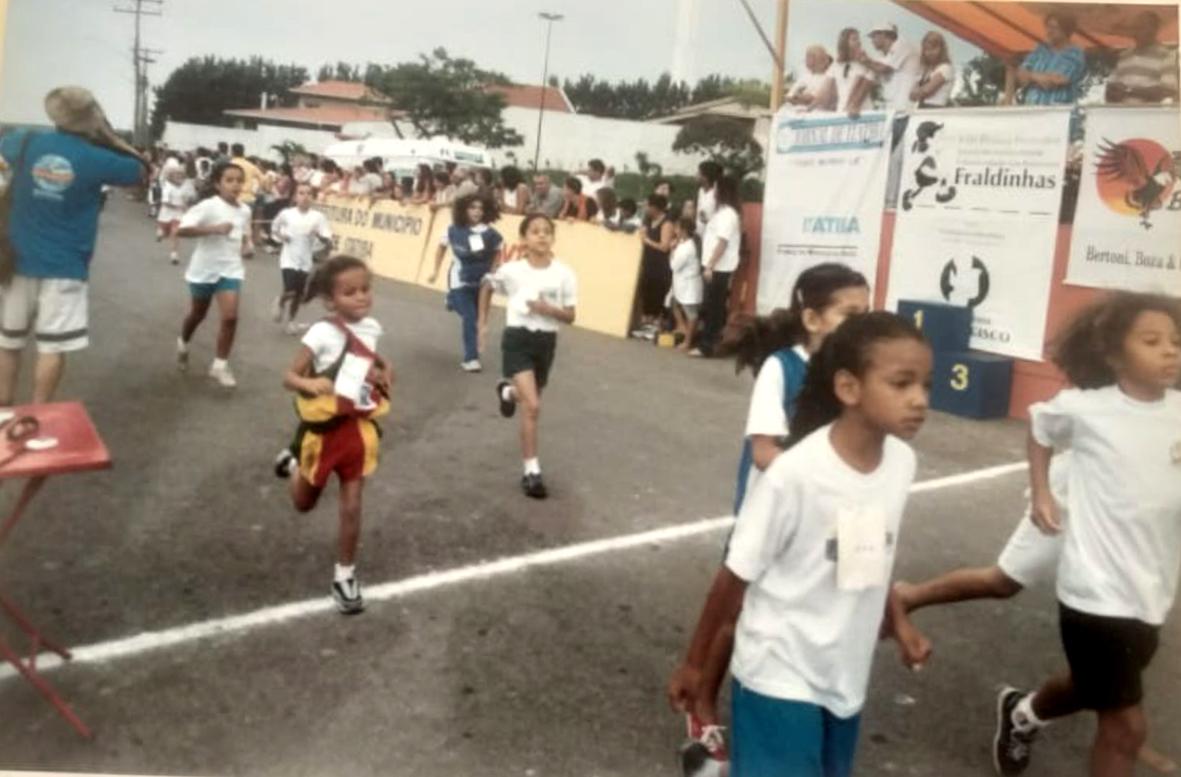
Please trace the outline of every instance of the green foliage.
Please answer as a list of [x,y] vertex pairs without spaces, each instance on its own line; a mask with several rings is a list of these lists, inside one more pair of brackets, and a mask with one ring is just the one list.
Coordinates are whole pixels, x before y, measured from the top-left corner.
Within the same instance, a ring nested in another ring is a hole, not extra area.
[[674,82],[669,74],[664,73],[654,83],[642,78],[634,81],[611,82],[586,74],[573,81],[566,79],[563,88],[574,107],[580,113],[613,118],[644,120],[667,115],[687,106],[736,95],[744,104],[766,105],[769,101],[771,86],[756,79],[741,80],[715,74],[702,79],[693,87],[684,82]]
[[288,90],[308,81],[308,71],[301,66],[276,64],[258,57],[245,60],[208,56],[191,58],[170,74],[162,85],[154,89],[155,103],[151,123],[152,137],[159,138],[162,134],[167,120],[192,123],[229,126],[224,110],[257,108],[263,93],[271,95],[273,105],[293,105],[294,101],[287,94]]
[[288,140],[280,144],[270,146],[282,158],[284,163],[291,163],[293,158],[297,156],[309,156],[310,153],[306,147],[299,143]]
[[763,169],[763,154],[761,148],[751,135],[746,123],[726,117],[706,115],[683,126],[674,141],[673,150],[681,153],[702,154],[719,163],[728,174],[741,181],[746,175]]
[[478,144],[492,149],[520,145],[524,140],[518,133],[504,124],[501,115],[505,102],[501,96],[487,91],[488,86],[509,84],[507,77],[499,73],[479,69],[472,60],[450,57],[444,49],[438,47],[429,56],[423,55],[419,61],[399,64],[385,70],[377,84],[378,89],[390,97],[396,108],[406,112],[406,118],[420,133],[430,136],[446,136],[462,142]]

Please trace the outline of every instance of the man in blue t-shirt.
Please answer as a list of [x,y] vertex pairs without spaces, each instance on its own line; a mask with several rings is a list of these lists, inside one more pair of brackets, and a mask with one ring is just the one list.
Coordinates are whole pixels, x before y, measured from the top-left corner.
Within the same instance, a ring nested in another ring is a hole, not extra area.
[[56,130],[12,132],[0,139],[0,155],[11,169],[10,182],[12,189],[9,235],[16,257],[14,277],[7,286],[0,287],[0,406],[13,405],[21,353],[31,332],[38,351],[32,401],[39,404],[51,400],[63,373],[65,354],[88,346],[88,268],[94,249],[103,185],[128,186],[139,183],[146,169],[140,156],[113,133],[98,103],[86,89],[63,86],[50,92],[44,104]]

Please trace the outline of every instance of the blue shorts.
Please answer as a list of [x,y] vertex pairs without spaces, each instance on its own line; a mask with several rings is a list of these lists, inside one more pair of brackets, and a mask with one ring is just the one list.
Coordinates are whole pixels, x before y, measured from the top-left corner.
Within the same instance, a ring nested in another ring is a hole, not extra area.
[[188,283],[191,297],[197,300],[207,300],[222,292],[239,292],[242,284],[242,279],[220,277],[215,283]]
[[731,777],[850,777],[859,733],[860,715],[841,719],[822,707],[809,703],[774,698],[755,693],[734,680],[732,684],[732,714]]

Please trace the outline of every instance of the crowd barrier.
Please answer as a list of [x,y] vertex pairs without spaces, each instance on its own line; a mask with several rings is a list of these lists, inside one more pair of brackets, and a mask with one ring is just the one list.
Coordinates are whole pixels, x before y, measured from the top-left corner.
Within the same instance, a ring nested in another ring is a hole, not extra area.
[[[387,200],[332,196],[317,205],[329,220],[336,237],[336,250],[367,260],[376,275],[442,292],[447,289],[447,269],[453,258],[448,255],[434,284],[430,283],[437,248],[451,222],[451,209],[434,211],[425,205],[406,205]],[[597,225],[575,222],[559,222],[556,227],[554,255],[573,269],[578,281],[577,327],[618,337],[626,337],[630,326],[642,252],[639,236],[609,231]],[[523,216],[505,215],[494,226],[505,238],[511,259],[520,254],[518,232]]]

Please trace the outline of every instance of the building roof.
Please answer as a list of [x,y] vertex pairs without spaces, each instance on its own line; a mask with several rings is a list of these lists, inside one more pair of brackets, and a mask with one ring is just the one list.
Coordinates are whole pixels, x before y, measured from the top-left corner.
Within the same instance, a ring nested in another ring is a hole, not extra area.
[[499,94],[504,98],[507,106],[538,110],[541,106],[543,93],[545,101],[545,110],[567,113],[575,113],[573,106],[561,88],[549,86],[543,88],[535,85],[488,86],[487,91]]
[[398,113],[381,108],[337,104],[308,108],[304,107],[257,109],[236,109],[224,111],[226,115],[245,119],[251,119],[261,123],[284,124],[310,124],[338,129],[353,122],[385,121]]
[[1153,10],[1163,21],[1157,40],[1166,44],[1176,44],[1178,40],[1178,15],[1174,6],[1103,3],[991,2],[964,2],[945,0],[893,0],[897,4],[990,53],[1003,58],[1030,51],[1043,41],[1045,16],[1051,11],[1068,12],[1074,16],[1079,25],[1071,41],[1086,49],[1122,49],[1134,44],[1127,28],[1134,16],[1146,10]]
[[362,83],[329,80],[331,81],[309,82],[289,90],[291,94],[295,95],[356,102],[389,103],[389,99],[374,89]]
[[770,110],[765,105],[752,105],[744,103],[740,98],[731,96],[686,106],[666,116],[650,119],[651,123],[664,124],[682,124],[699,117],[706,116],[719,116],[737,119],[754,121],[762,117],[770,116]]

